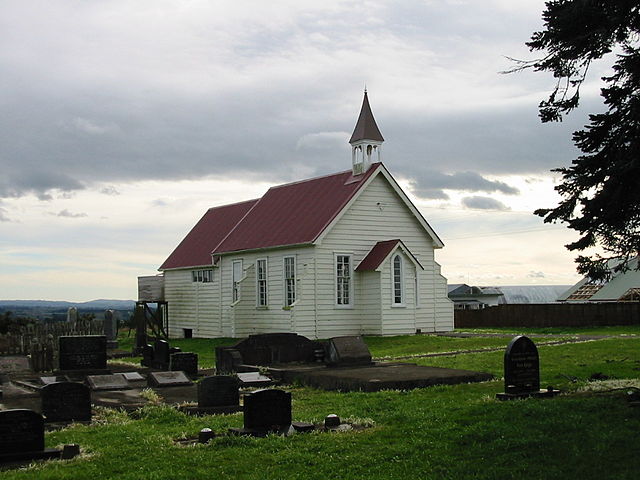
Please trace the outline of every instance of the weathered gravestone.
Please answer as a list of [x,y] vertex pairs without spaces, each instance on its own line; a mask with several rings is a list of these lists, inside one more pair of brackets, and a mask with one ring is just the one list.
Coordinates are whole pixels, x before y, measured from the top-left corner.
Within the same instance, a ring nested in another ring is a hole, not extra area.
[[239,411],[243,408],[239,406],[239,382],[237,378],[230,376],[210,376],[202,379],[197,385],[198,407],[186,407],[182,410],[190,414],[201,414],[232,413]]
[[37,459],[60,458],[61,451],[54,449],[45,449],[44,432],[44,419],[41,415],[31,410],[21,409],[0,411],[0,463],[5,463]]
[[103,325],[104,331],[107,341],[107,349],[114,349],[118,348],[117,333],[118,335],[118,312],[111,310],[106,310],[104,313],[104,321]]
[[89,387],[81,383],[73,382],[58,382],[45,385],[41,390],[42,413],[48,422],[87,421],[91,421],[91,396]]
[[58,382],[68,382],[69,378],[65,375],[60,375],[56,376],[44,376],[40,377],[40,381],[43,385],[47,385]]
[[91,335],[87,336],[63,336],[59,337],[59,370],[102,370],[106,369],[107,356],[106,351],[106,337],[103,335]]
[[76,323],[78,320],[78,315],[77,308],[75,307],[69,307],[67,313],[66,321],[69,322]]
[[286,432],[289,428],[292,422],[291,399],[291,393],[276,389],[266,389],[253,392],[244,396],[244,430],[249,432],[253,431],[262,432]]
[[108,390],[121,390],[130,389],[127,379],[121,375],[115,374],[111,374],[107,375],[89,375],[85,378],[88,385],[93,391]]
[[186,352],[177,352],[170,355],[170,360],[169,371],[184,371],[187,375],[192,376],[197,376],[198,372],[198,354],[194,353]]
[[193,382],[181,371],[165,371],[161,372],[150,372],[147,379],[149,387],[160,387],[183,386],[191,385]]
[[154,351],[153,346],[150,344],[146,344],[141,347],[142,354],[141,365],[147,367],[151,367],[153,363]]
[[372,363],[372,358],[368,347],[361,336],[343,336],[329,339],[326,344],[325,361],[331,366],[346,366],[369,365]]
[[509,344],[506,349],[504,356],[504,364],[505,392],[497,394],[496,397],[501,400],[505,400],[515,398],[525,398],[531,396],[552,396],[560,392],[550,387],[545,390],[540,390],[540,381],[539,356],[537,348],[534,342],[526,336],[516,336]]

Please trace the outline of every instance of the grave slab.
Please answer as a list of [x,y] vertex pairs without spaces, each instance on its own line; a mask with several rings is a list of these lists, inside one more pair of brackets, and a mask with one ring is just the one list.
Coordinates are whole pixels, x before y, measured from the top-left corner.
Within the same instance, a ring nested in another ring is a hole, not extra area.
[[132,372],[122,372],[115,374],[122,376],[126,380],[129,382],[144,381],[146,380],[144,376],[139,373],[139,372],[134,371]]
[[240,386],[243,388],[250,387],[264,387],[272,385],[274,383],[272,379],[258,372],[240,372],[242,373],[237,373],[237,377],[240,382]]
[[329,339],[326,344],[325,360],[328,365],[338,367],[360,365],[370,365],[372,362],[371,354],[366,344],[361,336],[343,336]]
[[166,372],[150,372],[148,378],[148,384],[152,387],[166,387],[190,385],[193,383],[186,375],[183,371],[168,371]]
[[107,390],[122,390],[131,388],[128,383],[128,381],[121,375],[111,374],[109,375],[90,375],[86,377],[86,381],[92,391]]

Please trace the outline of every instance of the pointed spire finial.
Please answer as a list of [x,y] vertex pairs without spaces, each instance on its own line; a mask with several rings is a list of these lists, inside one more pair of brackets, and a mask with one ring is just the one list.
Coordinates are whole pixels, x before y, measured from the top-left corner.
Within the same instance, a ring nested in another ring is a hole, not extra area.
[[365,139],[383,142],[384,140],[374,118],[369,104],[367,92],[365,84],[364,98],[358,120],[349,143]]

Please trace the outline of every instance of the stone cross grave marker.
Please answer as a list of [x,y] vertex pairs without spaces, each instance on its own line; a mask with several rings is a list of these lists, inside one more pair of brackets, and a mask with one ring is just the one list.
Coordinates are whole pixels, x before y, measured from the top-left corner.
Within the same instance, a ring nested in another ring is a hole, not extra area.
[[59,370],[97,370],[106,369],[106,337],[103,335],[90,335],[88,336],[61,336],[59,339]]
[[361,336],[343,336],[329,339],[326,345],[326,352],[325,359],[328,364],[334,366],[368,365],[372,363],[372,358],[368,347]]
[[170,354],[170,360],[169,371],[184,371],[187,375],[192,376],[197,376],[198,372],[198,354],[194,353],[186,352],[178,352]]
[[239,406],[239,382],[236,377],[228,376],[210,376],[202,379],[198,384],[198,408],[214,407]]
[[47,384],[41,390],[42,412],[48,422],[83,421],[91,421],[91,396],[89,387],[81,383],[65,381]]
[[244,428],[248,430],[279,431],[289,428],[292,422],[291,399],[291,393],[276,389],[259,390],[244,396]]

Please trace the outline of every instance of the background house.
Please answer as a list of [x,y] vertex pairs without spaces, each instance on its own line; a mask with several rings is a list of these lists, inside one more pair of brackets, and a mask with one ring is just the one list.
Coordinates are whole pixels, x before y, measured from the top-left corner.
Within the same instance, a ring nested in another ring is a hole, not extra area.
[[640,270],[638,270],[638,256],[629,262],[629,270],[625,271],[615,272],[615,268],[618,262],[613,260],[609,262],[609,267],[611,271],[611,279],[604,281],[594,281],[588,277],[582,279],[574,285],[558,296],[559,301],[576,302],[617,302],[640,301]]
[[535,304],[552,303],[557,302],[560,295],[567,290],[567,285],[533,285],[511,286],[471,286],[464,284],[452,284],[448,286],[448,296],[454,303],[456,310],[473,310],[482,309],[491,306],[510,304]]
[[351,139],[352,155],[351,170],[274,187],[261,198],[209,209],[162,265],[165,300],[168,306],[168,323],[171,336],[217,337],[221,336],[240,337],[255,333],[294,332],[314,339],[353,334],[389,335],[453,330],[453,304],[447,297],[446,282],[434,257],[434,251],[443,247],[443,243],[380,161],[383,138],[375,122],[365,93],[362,108]]

